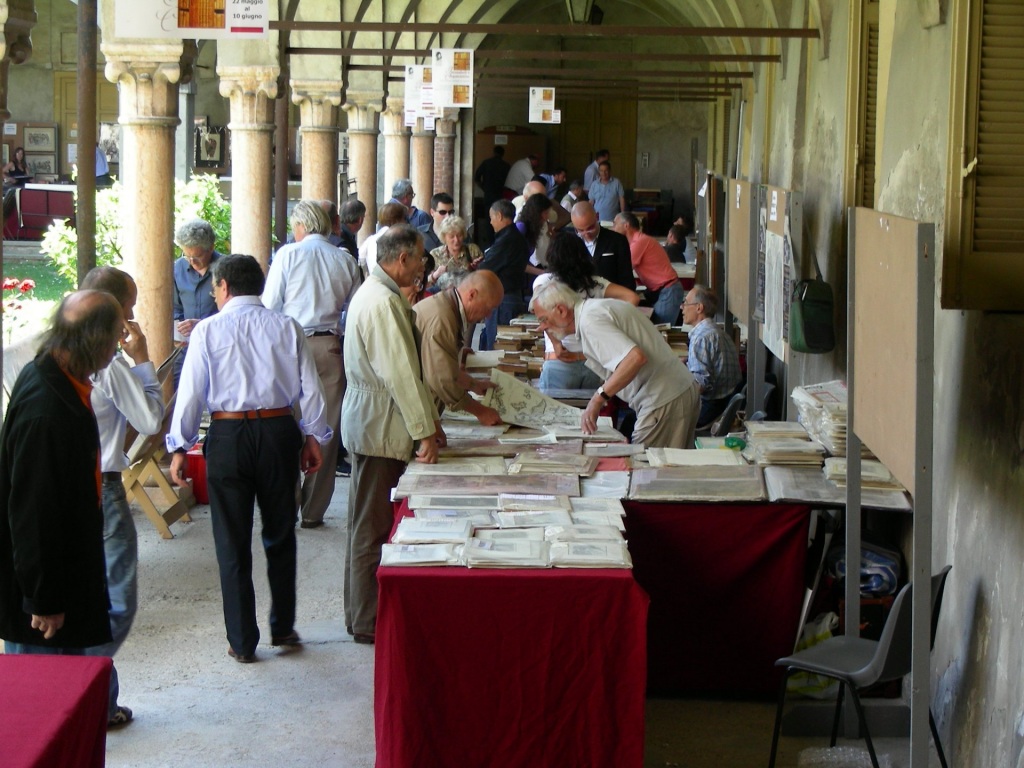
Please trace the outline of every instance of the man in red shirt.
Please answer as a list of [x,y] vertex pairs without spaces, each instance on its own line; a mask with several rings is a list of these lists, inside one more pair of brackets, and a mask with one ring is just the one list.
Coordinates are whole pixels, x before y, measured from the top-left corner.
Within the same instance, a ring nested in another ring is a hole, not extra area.
[[639,221],[633,213],[624,212],[617,215],[614,220],[614,229],[628,239],[633,269],[646,289],[647,303],[653,307],[651,319],[655,323],[665,323],[676,324],[679,313],[679,307],[686,295],[664,248],[653,238],[640,230]]

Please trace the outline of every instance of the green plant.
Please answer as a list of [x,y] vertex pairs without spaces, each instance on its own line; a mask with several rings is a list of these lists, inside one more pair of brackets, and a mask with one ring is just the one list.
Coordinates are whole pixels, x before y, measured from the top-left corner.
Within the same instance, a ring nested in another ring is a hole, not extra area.
[[[211,224],[216,236],[215,249],[222,253],[230,253],[231,217],[231,203],[220,194],[218,177],[210,175],[196,175],[187,184],[176,180],[174,208],[176,226],[191,218],[203,218]],[[122,186],[116,181],[111,187],[98,191],[96,195],[96,265],[101,266],[120,266],[123,261],[124,228],[126,224],[121,205]],[[44,235],[41,247],[62,277],[73,284],[77,284],[77,231],[62,220],[52,224]],[[175,256],[181,256],[180,251],[175,245]]]

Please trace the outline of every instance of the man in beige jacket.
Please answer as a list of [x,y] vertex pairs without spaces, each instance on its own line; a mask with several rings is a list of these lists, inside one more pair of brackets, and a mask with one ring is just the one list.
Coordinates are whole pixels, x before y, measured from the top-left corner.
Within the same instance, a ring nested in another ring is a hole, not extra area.
[[376,569],[393,521],[390,494],[415,452],[416,461],[435,464],[444,436],[430,392],[422,380],[412,310],[399,289],[411,286],[423,270],[423,236],[408,224],[392,226],[377,242],[377,265],[353,297],[348,310],[344,348],[345,371],[348,384],[342,407],[343,441],[353,458],[348,505],[347,550],[344,595],[346,627],[357,643],[374,643],[377,607]]
[[481,395],[489,386],[489,382],[479,382],[468,375],[461,364],[466,343],[466,329],[483,320],[499,305],[503,297],[503,289],[500,281],[494,273],[486,270],[471,272],[456,288],[450,288],[416,304],[414,308],[416,326],[421,335],[421,358],[424,379],[433,396],[436,407],[441,413],[446,408],[466,411],[475,416],[482,425],[492,426],[500,424],[501,419],[497,412],[474,399],[468,391],[474,391]]

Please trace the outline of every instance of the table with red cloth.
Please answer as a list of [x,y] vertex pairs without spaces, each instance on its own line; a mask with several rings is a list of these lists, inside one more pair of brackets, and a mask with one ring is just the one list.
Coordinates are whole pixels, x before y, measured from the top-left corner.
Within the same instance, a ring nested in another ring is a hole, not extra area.
[[803,599],[810,507],[804,504],[766,503],[726,504],[624,501],[626,532],[636,580],[651,597],[648,622],[648,693],[685,693],[776,694],[782,675],[773,662],[793,651]]
[[[643,765],[647,597],[627,569],[495,569],[380,567],[375,679],[376,768],[467,768],[560,768],[571,765],[614,768],[639,768]],[[404,501],[395,507],[400,516],[409,509]]]
[[0,763],[5,768],[52,768],[56,766],[73,766],[77,768],[102,768],[105,763],[105,752],[109,679],[112,662],[110,658],[102,657],[0,654]]

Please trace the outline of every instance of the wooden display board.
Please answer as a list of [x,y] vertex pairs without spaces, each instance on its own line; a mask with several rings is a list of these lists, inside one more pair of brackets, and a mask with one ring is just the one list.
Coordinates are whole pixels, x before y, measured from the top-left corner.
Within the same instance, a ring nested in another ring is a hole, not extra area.
[[751,183],[736,179],[729,179],[726,197],[727,239],[726,246],[726,264],[727,282],[726,301],[728,310],[745,323],[749,323],[751,310],[750,291],[750,282],[753,248],[752,236],[754,229],[753,215],[756,207],[756,187]]
[[853,417],[849,426],[908,490],[912,496],[916,495],[916,454],[919,447],[915,443],[918,406],[918,371],[923,361],[919,355],[921,344],[918,326],[918,281],[922,271],[933,272],[932,265],[923,262],[933,258],[934,226],[857,207],[853,220],[856,252],[851,254],[851,269],[856,288],[852,317],[853,331]]

